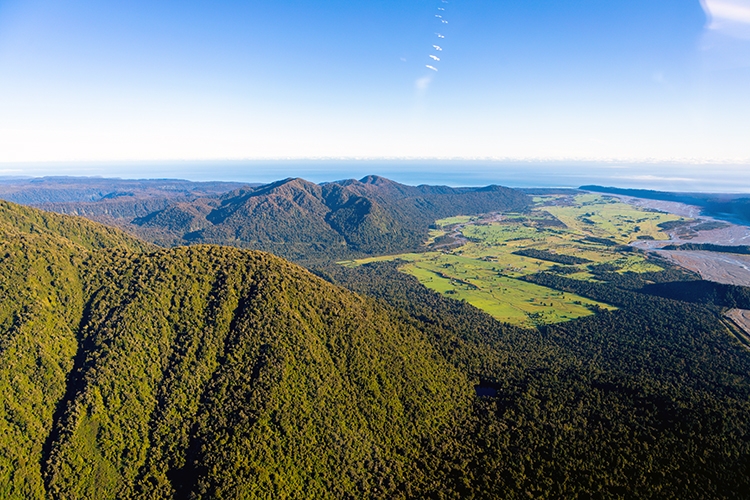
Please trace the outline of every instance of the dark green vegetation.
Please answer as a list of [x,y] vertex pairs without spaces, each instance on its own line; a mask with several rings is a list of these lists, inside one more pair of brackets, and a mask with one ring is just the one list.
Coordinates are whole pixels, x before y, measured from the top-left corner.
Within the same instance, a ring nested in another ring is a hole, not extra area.
[[662,248],[665,250],[682,250],[705,251],[741,254],[746,255],[750,255],[750,246],[740,246],[720,245],[705,243],[685,243],[678,245],[668,245]]
[[[402,185],[380,177],[370,176],[359,181],[351,180],[319,185],[300,179],[288,179],[256,188],[238,190],[223,195],[216,206],[199,218],[196,214],[189,219],[203,228],[196,230],[170,230],[174,243],[215,243],[264,250],[298,261],[312,262],[353,256],[399,252],[419,248],[427,240],[429,227],[435,219],[456,213],[478,213],[492,209],[524,208],[529,202],[526,196],[507,188],[492,186],[485,188],[457,188]],[[150,231],[164,231],[176,216],[165,211],[132,222],[143,229],[138,233],[149,239]]]
[[486,498],[742,498],[750,491],[750,371],[750,355],[730,334],[717,308],[653,295],[662,290],[643,288],[653,281],[668,284],[696,278],[673,268],[657,273],[598,273],[596,283],[542,273],[525,278],[536,283],[618,305],[619,310],[545,327],[533,332],[499,324],[465,304],[456,302],[421,287],[415,278],[398,272],[394,262],[378,262],[355,268],[331,268],[328,277],[358,291],[374,295],[420,319],[440,353],[496,396],[476,399],[471,426],[466,426],[463,453],[473,494]]
[[[116,196],[99,198],[89,203],[74,202],[43,204],[43,208],[65,213],[84,215],[98,221],[115,225],[144,239],[163,246],[208,243],[268,251],[280,256],[308,264],[336,259],[408,251],[420,248],[428,238],[430,226],[435,220],[458,213],[472,214],[498,210],[519,210],[528,206],[530,200],[526,195],[508,188],[493,186],[481,188],[453,188],[442,186],[406,186],[381,177],[371,176],[359,180],[347,180],[319,185],[300,179],[288,179],[261,186],[247,186],[218,195],[195,196],[202,183],[192,191],[179,196]],[[210,185],[204,191],[221,187]]]
[[[618,246],[618,243],[607,238],[603,238],[590,236],[587,236],[582,239],[582,243],[592,243],[607,246]],[[650,236],[648,235],[641,235],[644,236]]]
[[[587,279],[571,279],[566,267],[547,263],[517,277],[523,281],[619,307],[563,323],[526,329],[503,324],[475,308],[426,289],[414,277],[398,272],[394,262],[376,262],[350,269],[334,265],[316,267],[318,276],[269,254],[208,245],[159,250],[119,231],[86,221],[0,203],[0,391],[0,498],[744,498],[750,485],[750,352],[736,341],[721,314],[724,307],[745,305],[748,290],[737,286],[708,289],[696,277],[662,263],[635,273],[591,258]],[[475,397],[475,385],[489,397]],[[679,296],[686,285],[696,292]]]
[[82,286],[80,270],[87,255],[96,249],[115,248],[141,251],[150,246],[115,230],[103,227],[87,220],[47,213],[0,201],[0,391],[2,398],[0,409],[0,498],[40,497],[43,489],[40,467],[43,445],[51,430],[53,413],[65,393],[67,374],[71,371],[78,346],[77,331],[86,299]]
[[746,287],[717,283],[703,280],[678,281],[663,283],[657,283],[646,285],[644,289],[648,293],[674,299],[726,308],[750,309],[750,288]]
[[394,315],[385,307],[347,292],[271,255],[222,247],[202,246],[143,252],[143,245],[122,234],[87,222],[3,203],[2,242],[3,297],[0,321],[0,382],[5,400],[0,410],[0,494],[3,498],[163,498],[175,497],[232,498],[253,496],[342,497],[368,494],[379,497],[420,496],[452,484],[449,461],[441,460],[440,439],[449,438],[469,411],[472,388],[465,376],[440,356],[421,330]]
[[[350,266],[376,261],[399,260],[403,262],[399,269],[416,277],[424,286],[459,300],[465,300],[501,321],[532,328],[541,325],[573,320],[610,306],[573,294],[565,293],[517,279],[524,276],[546,270],[585,280],[602,271],[621,272],[653,272],[663,269],[645,258],[644,254],[625,244],[639,238],[668,239],[659,226],[673,222],[684,224],[685,220],[663,212],[645,211],[617,201],[611,197],[587,194],[573,196],[557,195],[535,198],[533,207],[522,213],[492,213],[475,216],[457,216],[436,221],[433,241],[427,246],[428,252],[380,256],[340,263]],[[454,241],[449,246],[442,243],[447,237]]]
[[205,498],[233,498],[255,496],[343,497],[367,490],[389,498],[400,492],[424,492],[428,480],[418,461],[431,452],[427,440],[432,433],[443,436],[468,402],[470,389],[461,375],[440,359],[418,330],[390,318],[385,310],[311,276],[302,269],[267,255],[216,247],[194,247],[148,255],[118,254],[91,276],[87,288],[96,291],[88,303],[81,324],[81,350],[51,441],[44,472],[50,494],[63,498],[167,497],[193,494]]
[[591,263],[592,261],[587,259],[570,255],[559,254],[545,250],[530,248],[528,249],[523,249],[512,252],[513,254],[556,263],[568,265],[577,265]]

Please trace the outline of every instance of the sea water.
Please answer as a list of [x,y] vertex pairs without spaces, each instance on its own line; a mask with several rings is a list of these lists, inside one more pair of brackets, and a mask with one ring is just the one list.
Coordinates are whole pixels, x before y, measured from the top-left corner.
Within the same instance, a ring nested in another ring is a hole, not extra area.
[[501,161],[463,160],[222,160],[210,161],[50,163],[2,165],[0,175],[18,177],[60,175],[76,175],[128,178],[177,178],[198,181],[212,180],[266,183],[289,177],[301,177],[315,183],[377,175],[410,185],[424,184],[458,186],[482,186],[492,184],[523,188],[534,187],[575,188],[587,184],[668,191],[699,192],[750,193],[750,165],[657,163]]

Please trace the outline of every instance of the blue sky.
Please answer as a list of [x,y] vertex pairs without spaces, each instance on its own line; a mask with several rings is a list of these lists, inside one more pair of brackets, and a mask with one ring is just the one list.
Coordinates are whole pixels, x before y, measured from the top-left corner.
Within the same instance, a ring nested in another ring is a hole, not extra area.
[[750,0],[546,0],[468,0],[280,1],[268,2],[0,0],[0,162],[171,160],[266,158],[433,158],[559,159],[750,163]]

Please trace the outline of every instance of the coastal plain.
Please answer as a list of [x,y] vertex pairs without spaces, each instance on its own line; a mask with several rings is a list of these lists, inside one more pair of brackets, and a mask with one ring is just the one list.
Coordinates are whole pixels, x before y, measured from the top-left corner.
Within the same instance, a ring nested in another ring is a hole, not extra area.
[[488,313],[500,321],[527,328],[562,322],[590,315],[601,309],[614,310],[615,306],[528,282],[523,278],[538,273],[553,273],[580,280],[597,281],[597,272],[638,273],[659,272],[662,268],[628,245],[639,240],[659,241],[670,239],[665,228],[672,224],[687,222],[688,218],[658,210],[633,206],[608,195],[587,194],[537,196],[531,209],[524,212],[491,213],[474,216],[458,216],[437,220],[433,226],[426,252],[381,256],[341,262],[350,267],[377,261],[399,261],[401,271],[417,278],[424,286],[457,300],[463,300]]

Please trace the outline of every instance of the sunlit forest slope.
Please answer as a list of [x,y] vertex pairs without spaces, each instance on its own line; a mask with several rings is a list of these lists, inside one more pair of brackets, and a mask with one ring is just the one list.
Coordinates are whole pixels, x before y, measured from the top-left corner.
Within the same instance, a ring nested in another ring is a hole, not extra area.
[[618,307],[564,323],[529,329],[503,324],[473,307],[426,289],[413,277],[397,272],[395,263],[378,262],[354,268],[332,265],[311,272],[267,253],[208,245],[158,249],[120,232],[83,220],[3,203],[0,207],[0,470],[0,498],[25,498],[742,498],[750,488],[750,357],[721,316],[723,303],[675,294],[676,283],[700,283],[695,277],[674,268],[638,275],[597,270],[594,280],[583,282],[547,271],[524,279]]

